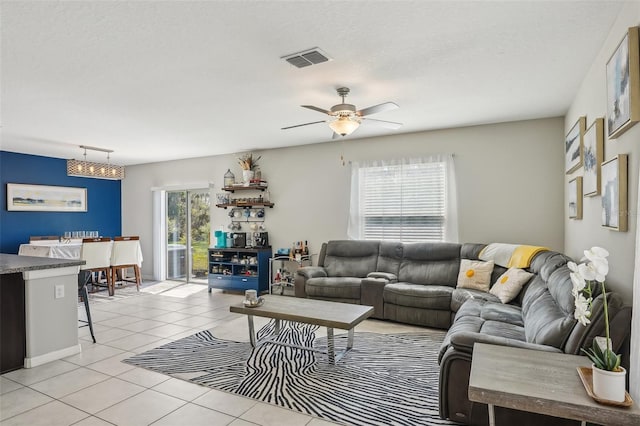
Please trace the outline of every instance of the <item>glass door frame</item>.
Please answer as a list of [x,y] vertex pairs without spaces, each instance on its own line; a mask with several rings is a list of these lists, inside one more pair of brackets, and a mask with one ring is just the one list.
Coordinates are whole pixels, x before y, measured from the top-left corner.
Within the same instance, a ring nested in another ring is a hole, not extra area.
[[[164,202],[165,213],[164,222],[164,233],[168,237],[168,218],[169,210],[168,206],[170,193],[185,193],[185,199],[185,257],[184,265],[185,271],[184,277],[169,277],[169,268],[170,264],[169,255],[169,240],[165,237],[163,246],[165,263],[164,268],[165,276],[167,280],[176,281],[181,281],[187,283],[194,283],[205,284],[202,280],[196,279],[193,273],[193,252],[191,248],[193,244],[192,227],[192,198],[195,193],[204,194],[208,194],[211,201],[210,188],[181,188],[179,189],[167,189],[165,193]],[[211,212],[209,206],[209,224],[211,220]]]

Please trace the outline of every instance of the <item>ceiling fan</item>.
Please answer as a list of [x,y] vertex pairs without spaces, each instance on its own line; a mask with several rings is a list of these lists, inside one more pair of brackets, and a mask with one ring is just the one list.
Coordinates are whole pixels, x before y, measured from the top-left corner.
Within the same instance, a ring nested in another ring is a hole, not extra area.
[[316,121],[282,128],[282,130],[326,122],[333,131],[333,138],[348,135],[355,131],[364,120],[368,123],[379,125],[386,128],[397,129],[401,127],[402,123],[393,122],[368,118],[367,116],[377,113],[393,110],[400,107],[392,102],[387,102],[359,110],[356,110],[355,105],[345,103],[345,97],[349,94],[350,90],[344,86],[337,89],[338,94],[342,99],[342,103],[332,106],[330,110],[325,109],[310,105],[302,105],[302,107],[317,111],[331,116],[328,120]]

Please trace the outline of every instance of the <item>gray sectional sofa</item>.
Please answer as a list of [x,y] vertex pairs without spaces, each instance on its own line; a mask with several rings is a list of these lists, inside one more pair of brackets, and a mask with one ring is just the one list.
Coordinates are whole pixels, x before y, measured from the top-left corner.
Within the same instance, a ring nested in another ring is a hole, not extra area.
[[[482,291],[456,287],[461,259],[477,260],[485,244],[421,243],[408,244],[376,241],[340,241],[323,243],[317,266],[299,268],[295,281],[295,296],[374,306],[374,318],[438,328],[449,329],[439,353],[440,371],[440,416],[465,424],[486,425],[488,417],[486,405],[469,402],[467,397],[468,385],[474,343],[479,342],[538,350],[580,354],[580,349],[590,347],[594,337],[604,334],[602,296],[597,297],[594,305],[591,324],[582,327],[573,317],[572,285],[566,264],[571,258],[553,251],[543,251],[535,255],[526,271],[533,274],[515,299],[506,305],[492,294]],[[631,311],[615,293],[607,295],[614,349],[618,352],[630,335]],[[540,425],[570,425],[578,422],[496,408],[497,424]],[[494,282],[508,269],[495,265],[490,282]]]

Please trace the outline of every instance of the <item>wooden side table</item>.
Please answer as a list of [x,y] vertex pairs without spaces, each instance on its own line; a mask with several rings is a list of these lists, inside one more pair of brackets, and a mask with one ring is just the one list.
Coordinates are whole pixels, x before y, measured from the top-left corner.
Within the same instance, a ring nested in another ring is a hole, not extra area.
[[628,408],[605,405],[597,403],[587,394],[578,374],[577,367],[591,365],[587,357],[484,344],[477,343],[474,347],[468,394],[471,401],[488,404],[490,426],[495,426],[494,406],[497,406],[581,421],[584,426],[587,421],[598,424],[622,426],[636,426],[640,424],[640,409],[638,401]]

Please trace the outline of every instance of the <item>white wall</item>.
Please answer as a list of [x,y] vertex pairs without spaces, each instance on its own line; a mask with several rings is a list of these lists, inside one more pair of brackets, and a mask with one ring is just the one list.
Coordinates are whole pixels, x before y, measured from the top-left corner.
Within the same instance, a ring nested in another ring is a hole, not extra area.
[[[638,284],[633,289],[637,222],[638,186],[640,155],[640,146],[638,142],[640,135],[640,124],[637,124],[616,140],[607,140],[605,131],[604,161],[609,160],[619,154],[628,154],[628,201],[629,211],[627,232],[616,232],[601,227],[601,197],[583,198],[583,220],[565,220],[565,252],[576,259],[581,259],[583,250],[595,245],[606,248],[609,252],[610,273],[607,278],[609,288],[622,294],[630,305],[635,292],[634,316],[632,332],[631,387],[632,398],[640,397],[640,331],[640,319],[637,314],[640,309],[640,301]],[[629,27],[636,26],[640,23],[640,2],[631,2],[626,4],[612,28],[607,39],[595,58],[591,68],[585,77],[575,98],[565,118],[565,134],[569,130],[580,116],[586,115],[588,127],[598,117],[606,117],[606,64]],[[576,176],[582,176],[583,168],[564,178],[565,184]],[[566,193],[564,205],[568,205]],[[567,208],[564,217],[568,217]]]
[[[583,220],[568,220],[568,200],[565,204],[565,253],[578,260],[583,256],[582,251],[596,245],[606,248],[610,253],[610,271],[607,281],[613,290],[622,294],[631,301],[635,251],[635,244],[637,215],[638,173],[640,161],[640,146],[637,142],[640,136],[640,124],[633,127],[616,140],[607,140],[605,128],[604,161],[608,160],[619,154],[628,154],[628,204],[630,212],[628,219],[628,231],[624,232],[613,231],[601,226],[601,196],[583,198]],[[640,21],[640,7],[638,2],[626,6],[620,15],[582,84],[565,118],[565,133],[567,133],[580,116],[587,116],[587,127],[598,117],[606,117],[606,63],[629,27],[638,25]],[[564,178],[565,188],[568,181],[584,174],[581,168]]]
[[[563,180],[563,118],[553,118],[354,140],[345,139],[340,141],[255,152],[263,158],[259,161],[264,179],[268,180],[270,196],[276,206],[266,211],[266,225],[273,248],[289,247],[293,241],[308,239],[312,252],[317,252],[324,241],[345,238],[349,205],[349,165],[342,166],[341,153],[348,160],[419,156],[434,153],[453,153],[455,157],[460,215],[460,242],[510,242],[543,245],[559,251],[563,249],[563,187],[557,183]],[[122,187],[123,234],[140,235],[144,258],[143,275],[152,277],[152,187],[182,186],[206,187],[209,182],[214,183],[213,197],[222,185],[224,172],[230,167],[238,179],[241,173],[235,156],[226,155],[128,167]],[[212,212],[212,229],[228,225],[227,211],[213,207]]]

